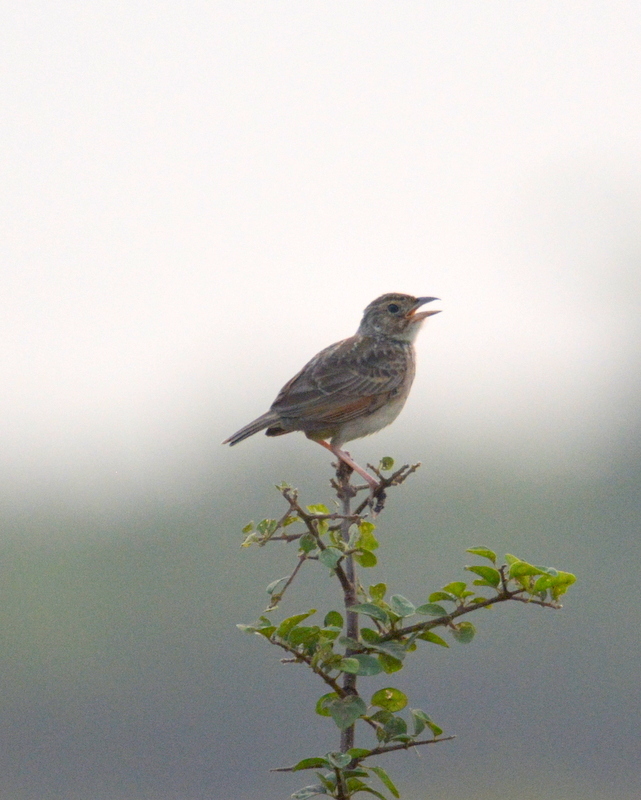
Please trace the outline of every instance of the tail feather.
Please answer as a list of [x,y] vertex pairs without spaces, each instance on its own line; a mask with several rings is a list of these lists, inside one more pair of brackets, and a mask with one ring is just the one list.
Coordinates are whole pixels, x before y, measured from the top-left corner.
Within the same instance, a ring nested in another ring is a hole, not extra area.
[[232,446],[262,430],[263,430],[279,420],[279,416],[273,411],[268,411],[236,432],[231,436],[222,442],[222,444],[228,444]]

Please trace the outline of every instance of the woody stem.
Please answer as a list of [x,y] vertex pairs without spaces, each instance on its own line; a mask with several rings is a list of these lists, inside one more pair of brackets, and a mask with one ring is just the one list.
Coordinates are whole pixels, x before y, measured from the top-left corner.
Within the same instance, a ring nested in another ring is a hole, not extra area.
[[[348,583],[343,587],[344,603],[346,610],[346,636],[353,640],[357,640],[359,635],[358,614],[348,609],[357,603],[355,566],[353,556],[350,554],[345,557],[344,568]],[[341,511],[343,518],[341,525],[341,536],[345,542],[349,542],[349,535],[351,507],[351,501],[357,492],[350,482],[352,470],[350,466],[343,461],[340,461],[337,469],[338,495],[341,505]],[[354,746],[355,734],[355,726],[353,724],[341,733],[340,751],[345,752]],[[343,687],[346,694],[357,694],[356,685],[357,675],[345,673],[343,681]],[[354,651],[347,646],[345,656],[349,657]]]

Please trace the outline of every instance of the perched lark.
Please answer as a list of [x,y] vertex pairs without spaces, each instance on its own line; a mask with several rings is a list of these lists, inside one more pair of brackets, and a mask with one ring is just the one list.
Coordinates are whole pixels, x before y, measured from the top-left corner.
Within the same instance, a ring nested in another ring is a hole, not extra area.
[[345,443],[374,433],[393,422],[406,402],[415,375],[415,356],[413,342],[424,320],[439,311],[435,310],[416,312],[420,307],[439,298],[387,293],[367,305],[357,333],[320,351],[283,387],[269,410],[222,442],[233,445],[264,429],[269,437],[302,430],[308,438],[321,444],[363,477],[374,491],[380,485],[341,448]]

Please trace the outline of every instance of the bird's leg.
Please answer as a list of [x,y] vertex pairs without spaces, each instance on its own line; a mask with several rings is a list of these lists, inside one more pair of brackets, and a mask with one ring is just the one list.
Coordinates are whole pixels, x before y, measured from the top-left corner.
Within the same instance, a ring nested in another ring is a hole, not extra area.
[[322,439],[313,439],[331,452],[342,461],[350,467],[362,477],[366,480],[372,491],[374,491],[380,488],[380,483],[355,462],[348,453]]

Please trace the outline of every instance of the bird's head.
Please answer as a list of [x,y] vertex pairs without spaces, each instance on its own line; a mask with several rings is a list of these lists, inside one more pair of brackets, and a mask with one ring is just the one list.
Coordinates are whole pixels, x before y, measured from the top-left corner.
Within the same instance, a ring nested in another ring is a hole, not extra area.
[[381,296],[368,305],[365,311],[358,331],[359,335],[374,336],[384,336],[394,339],[410,342],[414,340],[424,320],[429,316],[439,313],[440,310],[416,311],[423,305],[438,299],[434,297],[416,297],[409,295],[397,293],[389,293]]

